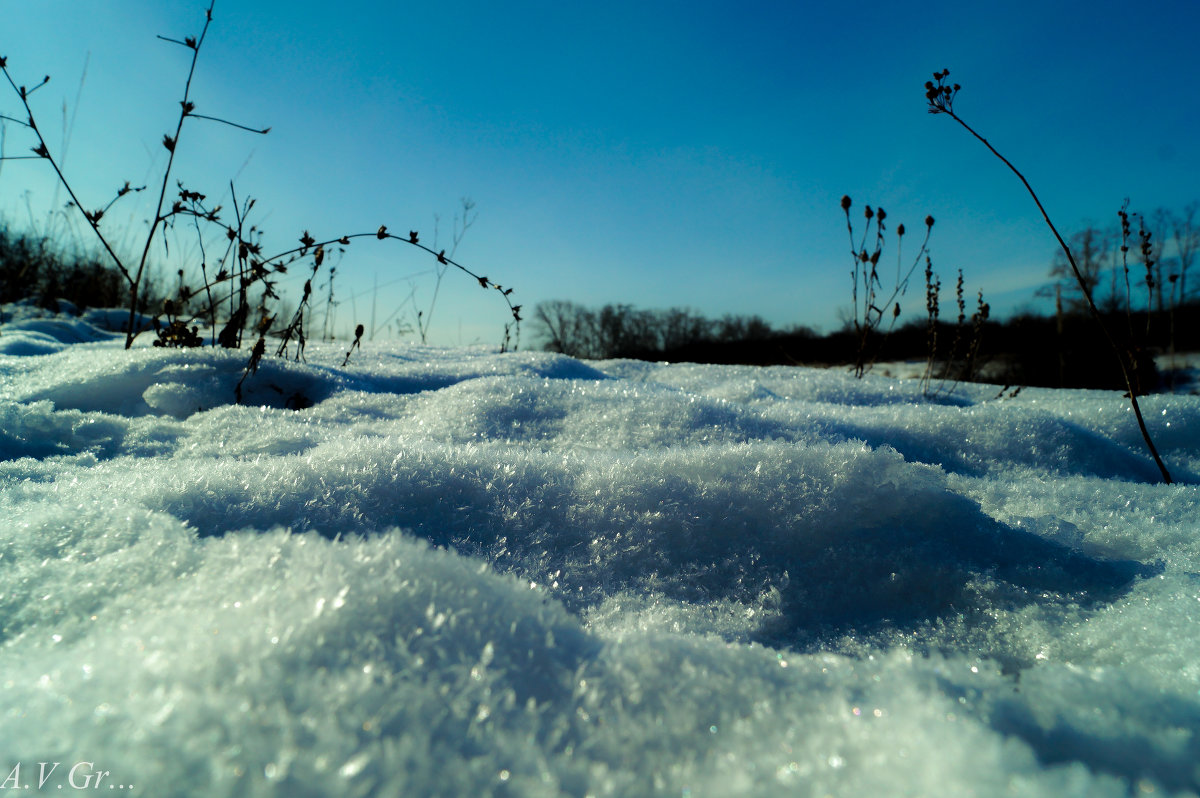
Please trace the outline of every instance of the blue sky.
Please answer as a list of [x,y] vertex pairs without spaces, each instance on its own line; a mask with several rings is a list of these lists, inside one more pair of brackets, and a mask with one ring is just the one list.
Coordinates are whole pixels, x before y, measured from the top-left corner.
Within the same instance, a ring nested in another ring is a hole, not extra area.
[[[922,85],[943,66],[964,86],[955,108],[1024,171],[1064,232],[1114,220],[1125,196],[1133,209],[1178,208],[1200,197],[1199,62],[1194,54],[1200,4],[1091,2],[924,3],[698,2],[512,3],[218,2],[192,87],[198,111],[273,130],[261,137],[194,119],[185,126],[174,175],[219,202],[234,178],[240,196],[254,195],[269,249],[287,249],[305,228],[320,238],[373,230],[382,224],[432,240],[436,213],[444,246],[461,197],[472,197],[479,215],[456,253],[463,263],[508,286],[528,309],[546,299],[690,307],[706,315],[759,314],[780,327],[800,322],[830,331],[850,299],[850,260],[839,198],[884,207],[892,221],[916,230],[927,213],[938,219],[931,244],[935,267],[949,284],[958,268],[1002,310],[1026,301],[1045,276],[1056,246],[1021,186],[986,150],[948,119],[926,114]],[[161,137],[174,127],[189,51],[154,37],[198,35],[207,3],[183,0],[36,1],[1,0],[0,51],[19,83],[53,77],[33,103],[50,144],[62,150],[64,118],[73,119],[64,166],[87,204],[102,205],[125,180],[151,184],[166,162]],[[427,310],[434,289],[429,263],[409,247],[364,241],[350,247],[335,284],[339,323],[362,321],[386,319],[410,294]],[[448,274],[433,312],[433,342],[496,342],[507,312],[503,304],[468,279]],[[8,160],[0,171],[0,211],[17,224],[44,224],[57,197],[45,163]],[[149,211],[129,202],[109,217],[135,237]],[[26,133],[8,124],[5,153],[28,147]],[[904,304],[910,319],[922,303],[919,285]],[[0,93],[0,114],[19,110],[15,96]]]

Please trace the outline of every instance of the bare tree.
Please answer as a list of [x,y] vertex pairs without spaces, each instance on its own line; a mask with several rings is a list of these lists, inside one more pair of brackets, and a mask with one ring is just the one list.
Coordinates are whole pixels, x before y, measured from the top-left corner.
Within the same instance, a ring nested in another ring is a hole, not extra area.
[[1195,259],[1200,246],[1200,228],[1197,224],[1196,217],[1200,208],[1200,204],[1194,201],[1185,206],[1181,213],[1168,212],[1167,218],[1174,250],[1174,257],[1177,268],[1174,272],[1177,276],[1177,285],[1175,295],[1179,304],[1183,304],[1188,300],[1186,279],[1188,271]]
[[711,336],[711,322],[701,316],[697,315],[686,309],[678,308],[673,308],[663,313],[661,319],[661,346],[664,351],[674,350],[695,342],[705,340]]
[[[1060,290],[1068,313],[1086,313],[1088,302],[1083,289],[1085,286],[1087,295],[1095,296],[1105,268],[1114,251],[1114,237],[1112,233],[1103,230],[1089,223],[1085,228],[1071,236],[1069,245],[1079,271],[1078,280],[1069,262],[1063,251],[1056,252],[1049,274],[1055,281],[1054,285],[1038,290],[1039,295],[1057,296]],[[1114,285],[1114,294],[1118,288]]]
[[639,339],[645,327],[635,322],[635,310],[630,305],[622,303],[615,305],[610,304],[603,306],[597,315],[597,332],[598,346],[602,357],[616,357],[627,355],[633,350],[639,348]]
[[545,340],[545,348],[549,351],[561,353],[573,357],[592,357],[591,345],[594,339],[594,320],[592,312],[578,303],[562,300],[551,300],[538,303],[535,309],[533,319],[536,333]]
[[1148,307],[1148,312],[1155,312],[1162,314],[1168,305],[1164,294],[1164,271],[1166,267],[1163,256],[1170,223],[1170,212],[1163,208],[1157,208],[1149,219],[1143,219],[1146,229],[1151,235],[1147,241],[1151,272],[1149,276],[1151,280],[1152,307]]

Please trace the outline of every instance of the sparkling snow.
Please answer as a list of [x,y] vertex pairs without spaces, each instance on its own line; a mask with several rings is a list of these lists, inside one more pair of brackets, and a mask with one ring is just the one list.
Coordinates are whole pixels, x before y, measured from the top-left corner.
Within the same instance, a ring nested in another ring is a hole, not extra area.
[[[306,362],[267,358],[245,384],[246,406],[233,403],[247,352],[133,348],[82,319],[18,314],[0,327],[0,773],[2,788],[71,789],[67,772],[79,762],[110,794],[220,796],[758,796],[1058,796],[1197,795],[1200,775],[1200,396],[1159,394],[1142,401],[1158,445],[1180,484],[1159,485],[1126,401],[1113,392],[1028,390],[1000,399],[996,386],[961,385],[935,399],[923,398],[917,381],[819,370],[578,361],[552,354],[368,343],[342,368],[346,344],[309,343]],[[39,787],[39,763],[61,763]]]

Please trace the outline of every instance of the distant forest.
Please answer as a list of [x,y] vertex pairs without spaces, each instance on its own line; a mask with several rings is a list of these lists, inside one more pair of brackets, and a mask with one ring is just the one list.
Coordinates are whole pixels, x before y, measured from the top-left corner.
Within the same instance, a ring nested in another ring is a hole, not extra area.
[[[725,316],[712,320],[687,309],[645,310],[624,303],[591,308],[575,302],[556,300],[539,303],[532,314],[535,338],[544,349],[586,359],[620,358],[713,364],[829,366],[854,363],[865,350],[869,361],[921,361],[939,364],[939,373],[1001,384],[1125,389],[1111,351],[1101,340],[1097,322],[1088,315],[1086,299],[1061,252],[1048,267],[1049,282],[1037,295],[1054,299],[1054,314],[1020,313],[1004,321],[966,316],[962,304],[952,322],[937,314],[937,286],[926,285],[928,314],[861,332],[851,318],[838,330],[825,335],[802,325],[777,330],[759,316]],[[1200,249],[1200,203],[1192,202],[1179,212],[1160,209],[1147,217],[1122,208],[1108,228],[1090,224],[1070,236],[1070,246],[1088,290],[1104,316],[1109,329],[1120,331],[1139,363],[1140,390],[1153,391],[1169,383],[1173,377],[1156,373],[1154,355],[1200,351],[1200,288],[1189,274]]]
[[[625,304],[609,304],[595,310],[573,302],[557,300],[537,304],[532,317],[533,331],[543,350],[589,359],[631,358],[644,360],[714,364],[831,366],[855,362],[860,339],[849,326],[824,336],[802,325],[777,330],[758,316],[727,316],[713,320],[686,309],[644,310]],[[986,321],[980,331],[978,380],[999,384],[1124,389],[1108,348],[1098,344],[1096,322],[1077,310],[1066,309],[1059,315],[1020,314],[1003,321]],[[1167,380],[1168,376],[1155,374],[1152,355],[1169,352],[1174,341],[1175,352],[1200,351],[1200,302],[1194,301],[1164,311],[1110,312],[1108,323],[1132,329],[1142,348],[1141,374],[1153,383]],[[927,361],[933,334],[938,342],[936,360],[946,370],[956,358],[965,358],[971,323],[939,322],[931,328],[928,319],[918,318],[873,336],[867,343],[876,361]]]

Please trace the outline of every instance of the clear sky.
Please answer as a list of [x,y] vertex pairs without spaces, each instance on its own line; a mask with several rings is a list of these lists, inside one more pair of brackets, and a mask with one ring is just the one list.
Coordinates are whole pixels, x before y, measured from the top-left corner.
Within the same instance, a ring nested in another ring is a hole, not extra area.
[[[892,221],[918,230],[926,213],[937,218],[932,245],[934,265],[948,284],[958,268],[1002,310],[1026,300],[1044,279],[1056,245],[1012,173],[948,118],[927,115],[922,83],[945,66],[964,87],[955,108],[1025,172],[1065,234],[1089,221],[1108,224],[1128,195],[1133,209],[1178,208],[1200,197],[1199,2],[921,2],[525,2],[400,3],[218,0],[191,92],[198,111],[273,130],[264,137],[193,119],[184,128],[175,175],[219,203],[234,178],[239,196],[254,195],[269,249],[287,249],[305,228],[321,238],[388,227],[432,240],[436,213],[444,246],[461,197],[472,197],[479,215],[456,253],[464,264],[516,290],[513,299],[531,308],[542,299],[692,308],[706,315],[759,314],[779,327],[801,322],[829,332],[850,300],[850,260],[839,198],[884,206]],[[49,143],[62,152],[64,118],[72,121],[64,166],[88,204],[102,206],[125,180],[152,184],[165,162],[162,135],[173,130],[190,52],[154,37],[199,34],[205,0],[0,0],[0,49],[17,81],[32,85],[48,72],[53,80],[32,98]],[[374,285],[379,322],[412,293],[426,310],[434,288],[428,263],[412,248],[369,240],[351,246],[335,284],[339,322],[369,321]],[[448,273],[435,311],[432,343],[496,342],[508,312],[501,301],[462,276]],[[45,163],[8,160],[0,171],[0,209],[11,221],[44,223],[56,197]],[[111,216],[135,233],[148,212],[129,202]],[[6,154],[29,147],[26,131],[6,125]],[[0,91],[0,114],[20,111],[14,95]],[[905,306],[916,314],[923,296],[919,285]]]

